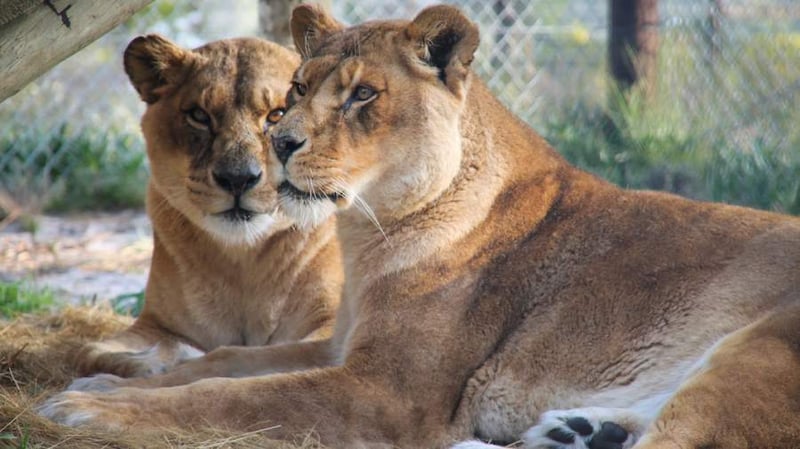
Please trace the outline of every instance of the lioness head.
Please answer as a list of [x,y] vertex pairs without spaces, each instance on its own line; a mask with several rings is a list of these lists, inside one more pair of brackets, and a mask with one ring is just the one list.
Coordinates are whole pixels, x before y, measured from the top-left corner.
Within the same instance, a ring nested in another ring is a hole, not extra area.
[[299,56],[275,44],[257,39],[233,39],[214,42],[194,50],[183,49],[157,34],[135,38],[124,52],[124,67],[133,85],[148,105],[141,122],[151,165],[153,186],[169,204],[218,241],[228,244],[251,244],[270,231],[276,221],[286,221],[276,212],[277,196],[266,165],[269,148],[268,134],[284,113],[285,97],[292,74],[299,62]]
[[374,210],[374,217],[402,216],[423,207],[443,192],[458,172],[461,159],[459,120],[470,77],[468,68],[479,41],[478,28],[455,8],[446,6],[431,7],[423,11],[412,21],[375,21],[346,29],[318,8],[302,4],[293,11],[291,26],[296,46],[304,61],[294,75],[288,98],[290,108],[272,135],[279,190],[284,210],[301,224],[310,225],[321,221],[338,209],[354,204],[370,213],[368,206]]

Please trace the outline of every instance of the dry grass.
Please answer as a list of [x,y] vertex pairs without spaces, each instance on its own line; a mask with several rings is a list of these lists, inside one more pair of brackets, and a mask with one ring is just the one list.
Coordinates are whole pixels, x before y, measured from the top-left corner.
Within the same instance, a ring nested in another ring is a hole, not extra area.
[[95,308],[69,308],[52,315],[25,315],[11,322],[0,321],[0,448],[79,448],[83,449],[110,448],[148,448],[155,447],[178,448],[249,448],[310,449],[320,447],[310,438],[291,444],[272,441],[263,436],[269,431],[233,434],[210,430],[191,433],[175,429],[159,434],[102,434],[81,429],[68,428],[55,424],[36,415],[34,408],[47,397],[63,389],[74,376],[70,361],[73,354],[82,343],[109,335],[127,326],[131,321],[108,310]]

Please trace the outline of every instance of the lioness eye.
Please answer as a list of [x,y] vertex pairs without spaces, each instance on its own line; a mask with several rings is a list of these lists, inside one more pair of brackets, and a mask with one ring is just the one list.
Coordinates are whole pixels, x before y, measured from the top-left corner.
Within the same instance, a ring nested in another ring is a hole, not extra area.
[[296,94],[301,97],[306,95],[307,87],[305,84],[295,82],[293,83]]
[[203,127],[207,127],[210,123],[210,116],[202,109],[198,107],[195,107],[187,112],[187,117],[192,125]]
[[276,124],[283,116],[285,112],[286,111],[282,108],[278,108],[269,112],[267,116],[267,121],[271,124]]
[[354,92],[353,96],[355,100],[360,101],[365,101],[370,99],[377,93],[373,89],[367,86],[363,85],[359,85]]

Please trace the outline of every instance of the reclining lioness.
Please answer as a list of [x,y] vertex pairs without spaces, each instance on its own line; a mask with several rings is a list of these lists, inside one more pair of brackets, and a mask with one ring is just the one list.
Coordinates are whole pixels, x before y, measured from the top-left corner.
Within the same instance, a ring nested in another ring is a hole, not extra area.
[[[625,191],[569,165],[537,135],[502,106],[469,70],[479,39],[477,27],[451,6],[428,7],[411,21],[378,21],[345,28],[316,8],[301,5],[293,12],[292,31],[304,61],[295,74],[287,113],[273,132],[274,171],[285,212],[310,226],[337,211],[345,268],[345,290],[331,347],[338,357],[326,368],[247,379],[210,379],[172,388],[120,388],[106,395],[66,391],[43,406],[42,413],[65,424],[141,430],[173,425],[196,426],[204,423],[244,430],[273,426],[268,435],[287,439],[310,430],[330,447],[441,448],[470,437],[507,443],[524,437],[527,448],[628,448],[654,422],[641,448],[773,447],[778,440],[797,448],[800,441],[800,423],[794,418],[800,383],[800,219],[736,207],[696,202],[663,193]],[[460,447],[482,447],[485,443],[469,442]],[[759,414],[767,403],[772,415]],[[284,370],[276,357],[274,371]]]
[[[214,42],[194,50],[183,49],[157,34],[134,38],[124,53],[124,66],[130,80],[148,106],[141,121],[152,173],[148,188],[147,206],[154,230],[154,250],[143,312],[130,328],[107,340],[87,345],[78,356],[77,365],[83,373],[103,372],[126,376],[146,376],[223,345],[261,346],[328,336],[341,292],[341,261],[333,221],[320,222],[315,228],[300,229],[277,210],[278,196],[268,174],[269,133],[283,114],[292,73],[300,61],[296,53],[261,39],[232,39]],[[75,384],[72,388],[94,388],[106,376]],[[238,365],[232,369],[244,375],[249,369]]]

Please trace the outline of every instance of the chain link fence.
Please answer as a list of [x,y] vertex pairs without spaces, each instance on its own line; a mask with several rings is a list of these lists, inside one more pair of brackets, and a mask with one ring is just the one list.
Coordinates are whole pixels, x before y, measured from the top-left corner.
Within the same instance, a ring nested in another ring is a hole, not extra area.
[[[790,0],[660,0],[657,84],[652,98],[634,95],[621,102],[609,79],[607,63],[608,2],[584,0],[453,0],[481,27],[482,42],[473,67],[510,109],[548,138],[568,159],[616,182],[635,187],[661,188],[699,198],[734,202],[800,213],[800,60],[800,3]],[[147,169],[137,123],[143,108],[122,71],[121,54],[128,41],[139,33],[160,32],[188,47],[213,39],[258,33],[256,0],[190,2],[158,0],[144,12],[69,59],[0,106],[0,209],[33,211],[101,207],[140,206]],[[377,18],[410,18],[423,7],[435,3],[427,0],[398,0],[386,1],[333,0],[334,15],[349,24]]]

